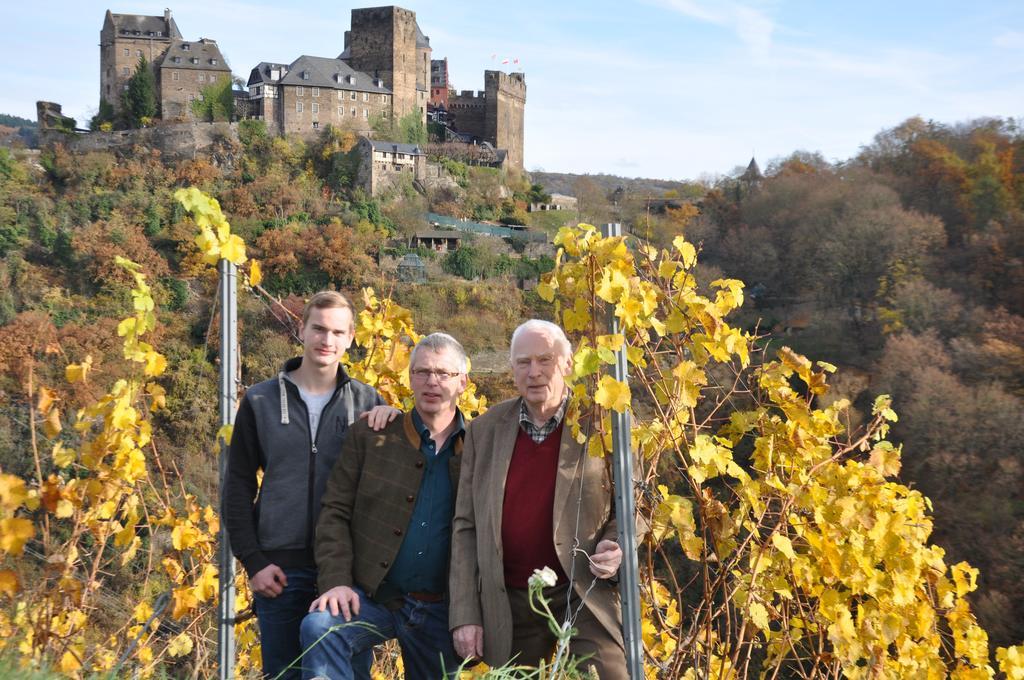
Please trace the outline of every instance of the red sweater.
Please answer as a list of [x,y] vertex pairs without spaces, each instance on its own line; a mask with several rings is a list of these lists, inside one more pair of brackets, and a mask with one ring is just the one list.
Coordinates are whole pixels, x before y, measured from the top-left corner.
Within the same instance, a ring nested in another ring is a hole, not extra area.
[[562,428],[561,424],[539,445],[520,427],[506,478],[501,530],[505,581],[507,586],[515,588],[526,588],[535,568],[551,567],[558,576],[559,582],[564,582],[566,578],[554,547],[553,536],[554,496]]

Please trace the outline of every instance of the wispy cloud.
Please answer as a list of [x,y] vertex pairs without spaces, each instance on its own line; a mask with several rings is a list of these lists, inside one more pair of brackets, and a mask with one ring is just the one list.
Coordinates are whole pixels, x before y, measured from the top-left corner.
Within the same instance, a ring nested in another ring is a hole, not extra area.
[[697,0],[658,0],[657,4],[690,18],[731,30],[757,59],[765,59],[770,55],[774,34],[777,27],[775,21],[761,10],[752,6],[730,1],[704,3]]
[[1005,31],[999,34],[993,39],[993,43],[996,47],[1019,50],[1024,49],[1024,32],[1020,31],[1011,31]]

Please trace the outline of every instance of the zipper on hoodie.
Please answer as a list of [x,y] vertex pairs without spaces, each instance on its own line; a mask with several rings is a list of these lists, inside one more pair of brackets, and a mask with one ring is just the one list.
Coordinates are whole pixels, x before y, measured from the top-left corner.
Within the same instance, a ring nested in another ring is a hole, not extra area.
[[[305,540],[305,545],[312,548],[315,528],[314,515],[314,496],[316,477],[316,460],[318,452],[317,444],[321,428],[319,427],[315,438],[309,427],[309,411],[307,406],[299,393],[298,399],[303,405],[306,411],[306,418],[307,434],[310,445],[309,468],[307,498],[307,528]],[[334,392],[321,413],[320,423],[324,422],[324,415],[337,400],[339,394],[342,390],[343,383],[335,386]]]

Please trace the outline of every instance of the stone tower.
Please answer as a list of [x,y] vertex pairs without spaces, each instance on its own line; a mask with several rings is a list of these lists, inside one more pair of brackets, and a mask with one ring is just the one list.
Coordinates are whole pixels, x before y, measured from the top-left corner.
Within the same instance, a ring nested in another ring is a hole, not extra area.
[[121,108],[121,94],[129,78],[133,75],[141,57],[145,57],[157,77],[157,64],[174,41],[182,37],[169,9],[165,11],[163,16],[149,16],[112,13],[107,9],[100,35],[100,98],[111,104],[116,114]]
[[351,15],[351,30],[346,33],[346,60],[353,69],[381,78],[392,93],[393,114],[396,119],[418,111],[424,120],[429,87],[430,47],[425,37],[419,30],[414,12],[400,7],[380,7],[353,9]]
[[485,74],[485,138],[498,148],[507,150],[509,164],[514,167],[523,168],[524,128],[524,117],[526,97],[525,74],[520,72],[507,74],[501,71],[487,70]]

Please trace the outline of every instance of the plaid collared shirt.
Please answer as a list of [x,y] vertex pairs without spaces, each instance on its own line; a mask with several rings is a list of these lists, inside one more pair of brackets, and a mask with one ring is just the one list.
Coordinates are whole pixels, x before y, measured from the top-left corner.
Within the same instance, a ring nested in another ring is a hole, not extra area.
[[559,425],[563,419],[565,414],[568,402],[568,395],[566,395],[557,411],[546,423],[539,427],[531,421],[525,400],[520,399],[520,413],[519,420],[521,428],[530,436],[533,441],[539,444],[545,440]]

